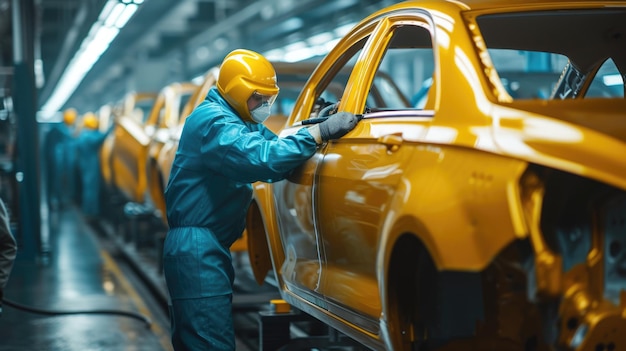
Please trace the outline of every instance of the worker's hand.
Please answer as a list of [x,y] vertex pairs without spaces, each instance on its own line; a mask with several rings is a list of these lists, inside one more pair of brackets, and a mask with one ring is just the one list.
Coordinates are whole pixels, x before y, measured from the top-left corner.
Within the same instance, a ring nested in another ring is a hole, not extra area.
[[336,139],[341,137],[350,131],[355,127],[358,122],[358,118],[354,114],[347,112],[340,112],[330,116],[323,122],[319,123],[319,129],[321,138],[324,142],[332,139]]

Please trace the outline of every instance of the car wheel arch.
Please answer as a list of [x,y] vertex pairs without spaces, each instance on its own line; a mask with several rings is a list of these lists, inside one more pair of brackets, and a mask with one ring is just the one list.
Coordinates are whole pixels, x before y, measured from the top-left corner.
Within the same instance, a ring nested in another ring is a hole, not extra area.
[[[432,253],[431,247],[434,243],[429,242],[425,227],[419,224],[418,219],[404,217],[396,223],[395,235],[387,235],[385,247],[380,251],[385,255],[378,258],[382,271],[379,271],[380,291],[382,306],[382,316],[381,325],[387,346],[393,349],[407,349],[406,339],[402,335],[409,336],[405,329],[407,326],[403,320],[407,316],[401,312],[414,307],[415,296],[420,294],[418,284],[406,284],[410,281],[415,281],[415,276],[432,276],[437,274],[437,266],[436,259]],[[429,304],[434,306],[434,300]],[[413,268],[407,270],[407,266]]]
[[[389,349],[400,350],[426,350],[443,346],[447,341],[470,336],[475,330],[475,321],[482,317],[483,309],[482,296],[478,294],[482,283],[481,272],[449,270],[441,270],[437,260],[437,253],[424,235],[417,231],[405,231],[399,233],[389,248],[385,269],[387,273],[381,285],[381,295],[383,310],[381,321],[381,329],[385,344]],[[465,298],[459,300],[457,288],[468,282]],[[473,301],[470,308],[463,308],[468,301]],[[459,319],[459,315],[465,316]]]

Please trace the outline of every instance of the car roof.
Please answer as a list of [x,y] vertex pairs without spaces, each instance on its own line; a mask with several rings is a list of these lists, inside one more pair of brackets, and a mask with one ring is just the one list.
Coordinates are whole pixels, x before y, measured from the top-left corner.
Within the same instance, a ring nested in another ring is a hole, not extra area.
[[[440,14],[476,17],[482,34],[489,43],[490,48],[514,48],[532,51],[551,52],[565,55],[583,71],[593,66],[599,58],[611,56],[615,46],[613,41],[621,39],[626,31],[626,24],[623,20],[623,14],[626,10],[626,0],[577,0],[569,1],[535,0],[423,0],[421,1],[407,1],[395,4],[372,14],[359,23],[362,26],[384,15],[404,10],[421,9]],[[594,16],[583,12],[578,13],[561,11],[560,10],[605,9],[617,9],[610,18],[601,11],[596,11]],[[551,16],[525,16],[514,13],[552,10],[559,10]],[[548,32],[551,33],[552,40],[536,40]],[[523,28],[523,30],[511,31],[510,28]],[[571,20],[576,15],[580,15],[576,21]],[[610,35],[611,41],[602,39]]]
[[540,0],[428,0],[422,1],[405,1],[396,5],[401,8],[414,7],[430,8],[438,6],[442,4],[449,4],[458,6],[462,10],[504,9],[513,7],[520,8],[532,8],[540,5],[550,7],[550,6],[565,7],[578,4],[593,5],[601,4],[614,5],[626,3],[625,1],[607,0],[572,0],[568,1]]
[[449,13],[455,6],[459,12],[474,11],[493,10],[493,12],[507,12],[515,9],[527,11],[532,9],[539,10],[551,8],[575,8],[583,6],[588,7],[600,6],[617,7],[626,5],[626,1],[622,0],[577,0],[565,1],[543,0],[421,0],[417,1],[406,1],[394,4],[371,14],[363,22],[376,17],[383,13],[387,13],[390,11],[417,8],[432,10],[439,10],[445,7]]

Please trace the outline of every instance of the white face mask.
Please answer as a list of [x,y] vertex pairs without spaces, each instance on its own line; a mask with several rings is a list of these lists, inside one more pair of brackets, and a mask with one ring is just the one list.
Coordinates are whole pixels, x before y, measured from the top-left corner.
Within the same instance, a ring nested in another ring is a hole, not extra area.
[[257,108],[251,111],[250,110],[252,118],[255,122],[260,124],[264,122],[270,115],[271,105],[267,102],[260,104]]

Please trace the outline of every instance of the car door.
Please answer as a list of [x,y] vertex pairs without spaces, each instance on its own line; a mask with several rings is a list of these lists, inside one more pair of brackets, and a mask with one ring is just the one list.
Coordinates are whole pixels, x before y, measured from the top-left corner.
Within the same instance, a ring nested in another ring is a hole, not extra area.
[[[381,308],[376,260],[386,217],[403,198],[402,194],[411,190],[409,184],[402,184],[403,172],[416,149],[416,143],[425,133],[434,111],[413,108],[409,102],[411,93],[419,91],[422,83],[432,79],[434,60],[429,21],[420,15],[399,14],[381,20],[366,46],[347,84],[339,109],[364,115],[356,129],[341,139],[328,142],[323,151],[323,157],[315,172],[314,193],[314,216],[319,240],[322,244],[325,261],[319,291],[325,296],[329,311],[374,333],[378,332]],[[406,77],[407,67],[419,67],[419,74],[413,74],[417,82],[403,81],[404,92],[393,82],[393,77]],[[410,88],[407,83],[415,83]]]
[[[323,148],[319,148],[315,155],[297,169],[285,180],[271,185],[277,224],[284,255],[284,260],[279,265],[280,278],[288,290],[294,291],[295,295],[322,308],[326,308],[325,298],[320,293],[320,286],[324,272],[325,260],[319,236],[314,224],[314,214],[313,209],[316,205],[313,196],[314,175],[323,156]],[[281,131],[281,137],[309,126],[310,117],[318,117],[320,111],[338,101],[345,89],[347,80],[352,69],[351,63],[355,62],[366,41],[364,36],[357,40],[358,44],[349,46],[342,56],[327,61],[327,64],[319,67],[313,73],[302,94],[298,99],[286,128]]]

